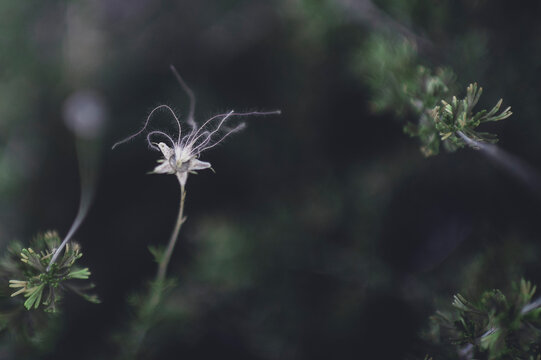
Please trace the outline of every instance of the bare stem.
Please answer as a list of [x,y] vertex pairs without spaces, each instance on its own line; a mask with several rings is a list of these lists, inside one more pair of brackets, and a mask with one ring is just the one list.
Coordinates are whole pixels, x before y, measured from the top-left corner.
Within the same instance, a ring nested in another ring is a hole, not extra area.
[[79,164],[79,173],[81,185],[81,194],[79,206],[77,214],[67,234],[59,246],[55,251],[47,267],[46,272],[50,271],[51,267],[57,260],[67,243],[68,243],[79,228],[86,216],[91,205],[94,193],[96,178],[97,159],[96,154],[90,144],[77,139],[76,146]]
[[495,145],[485,143],[472,139],[462,132],[457,130],[456,134],[469,146],[478,150],[500,167],[527,186],[540,197],[541,195],[541,176],[537,170],[521,159],[507,152]]
[[166,249],[160,262],[159,261],[158,269],[155,280],[155,286],[149,304],[151,309],[158,305],[161,298],[168,265],[175,247],[181,227],[185,220],[183,214],[186,194],[185,187],[180,183],[181,194],[178,217]]

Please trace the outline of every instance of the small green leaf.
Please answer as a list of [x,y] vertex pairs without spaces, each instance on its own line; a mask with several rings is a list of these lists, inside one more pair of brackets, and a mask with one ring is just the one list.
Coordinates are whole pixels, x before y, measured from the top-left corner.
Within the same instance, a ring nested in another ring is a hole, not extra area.
[[88,279],[91,274],[91,273],[88,268],[84,268],[82,269],[73,271],[69,273],[68,278],[77,279]]
[[45,285],[46,284],[41,284],[37,286],[29,289],[28,288],[27,294],[24,296],[29,298],[24,302],[24,305],[28,311],[29,310],[34,306],[36,310],[39,306],[41,301],[42,295]]
[[166,249],[162,246],[157,246],[149,245],[148,248],[149,252],[153,255],[154,259],[155,262],[160,263],[162,262],[165,250]]

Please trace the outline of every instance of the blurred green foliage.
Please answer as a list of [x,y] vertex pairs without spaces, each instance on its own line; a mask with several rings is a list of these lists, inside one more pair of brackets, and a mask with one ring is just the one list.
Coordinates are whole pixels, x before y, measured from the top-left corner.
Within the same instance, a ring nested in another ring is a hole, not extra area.
[[474,114],[473,109],[478,102],[482,91],[476,83],[469,85],[465,99],[460,100],[451,95],[456,87],[456,78],[449,68],[437,68],[434,72],[419,64],[419,58],[414,44],[407,40],[377,34],[372,36],[359,53],[357,61],[360,74],[366,79],[373,95],[372,107],[375,112],[394,112],[395,116],[404,117],[409,111],[419,118],[418,122],[409,122],[403,130],[412,137],[418,137],[422,143],[421,150],[425,156],[438,155],[441,143],[450,152],[469,144],[458,133],[475,142],[485,142],[494,143],[498,140],[495,134],[473,130],[482,123],[507,119],[511,114],[510,107],[497,114],[502,102],[501,98],[490,111],[482,110]]
[[[433,326],[428,336],[434,341],[440,341],[448,345],[453,344],[459,348],[454,352],[469,358],[504,359],[535,359],[540,356],[539,342],[541,334],[539,330],[539,319],[541,312],[539,299],[533,302],[531,300],[537,288],[523,279],[519,282],[514,284],[512,293],[507,297],[499,290],[492,290],[484,292],[480,299],[474,302],[468,300],[459,294],[454,296],[453,307],[454,312],[437,312],[432,318]],[[449,355],[453,356],[452,350]]]

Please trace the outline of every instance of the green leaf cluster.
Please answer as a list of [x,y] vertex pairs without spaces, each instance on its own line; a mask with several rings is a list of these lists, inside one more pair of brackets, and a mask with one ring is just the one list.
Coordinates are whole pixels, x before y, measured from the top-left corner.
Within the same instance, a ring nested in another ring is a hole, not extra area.
[[512,115],[509,107],[499,113],[503,101],[501,98],[490,111],[484,110],[477,112],[473,111],[482,93],[482,88],[475,83],[468,86],[466,95],[462,100],[454,96],[448,101],[441,99],[437,105],[430,109],[426,106],[427,102],[421,102],[424,112],[420,115],[419,124],[408,123],[403,130],[411,136],[420,138],[422,144],[421,151],[427,156],[438,154],[442,143],[449,152],[468,145],[478,149],[479,142],[497,143],[497,136],[491,133],[476,131],[477,127],[484,123],[497,121],[505,119]]
[[458,100],[455,95],[449,103],[441,99],[441,105],[435,106],[431,112],[431,116],[442,140],[448,139],[454,145],[460,147],[464,145],[464,141],[459,135],[459,131],[470,139],[477,141],[493,143],[497,142],[497,138],[495,134],[484,132],[479,132],[475,130],[481,123],[499,121],[505,119],[512,115],[509,107],[499,113],[498,112],[503,101],[501,98],[490,111],[484,110],[474,113],[473,110],[478,102],[482,92],[482,88],[475,83],[468,85],[467,92],[465,99]]
[[52,256],[62,241],[56,232],[47,232],[36,237],[33,243],[33,247],[22,248],[19,253],[20,257],[18,262],[12,262],[9,287],[16,290],[11,296],[23,295],[26,299],[23,304],[27,310],[36,309],[43,304],[45,312],[56,312],[65,291],[71,291],[91,302],[99,303],[97,296],[88,294],[87,291],[95,286],[91,284],[80,285],[71,280],[87,280],[91,274],[88,268],[80,268],[74,265],[82,256],[81,247],[75,242],[67,243],[63,255],[47,270]]
[[457,88],[456,77],[449,68],[439,67],[432,70],[427,66],[421,64],[415,44],[406,39],[399,39],[381,35],[372,35],[365,43],[355,62],[357,70],[364,78],[372,93],[372,110],[376,112],[392,112],[395,116],[402,117],[407,115],[416,117],[416,121],[408,121],[404,128],[404,132],[419,139],[421,143],[421,152],[426,156],[438,155],[442,145],[449,152],[468,145],[475,147],[480,142],[494,143],[498,140],[495,134],[477,131],[477,127],[484,123],[506,119],[512,114],[509,107],[500,112],[502,99],[490,110],[473,111],[482,93],[482,88],[475,83],[468,86],[466,95],[462,100],[453,95]]
[[541,300],[531,301],[537,288],[529,282],[522,279],[519,283],[514,283],[512,292],[506,296],[498,289],[487,291],[476,301],[472,301],[459,294],[455,295],[451,311],[438,311],[432,318],[432,327],[429,338],[435,342],[451,344],[455,346],[456,354],[462,354],[468,358],[495,360],[514,359],[532,359],[540,356],[541,326]]
[[419,65],[415,80],[411,82],[409,86],[403,89],[409,100],[410,108],[418,119],[417,123],[408,122],[404,127],[404,132],[413,137],[418,137],[422,143],[421,152],[426,156],[438,154],[441,142],[437,128],[428,110],[433,108],[440,102],[442,98],[446,98],[450,92],[450,88],[454,86],[455,78],[454,74],[450,69],[444,68],[437,68],[434,73],[429,69]]

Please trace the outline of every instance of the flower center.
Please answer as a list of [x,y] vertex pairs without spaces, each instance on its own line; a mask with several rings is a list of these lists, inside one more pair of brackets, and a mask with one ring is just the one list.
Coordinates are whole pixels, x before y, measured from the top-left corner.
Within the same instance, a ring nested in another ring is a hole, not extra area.
[[169,158],[169,163],[170,165],[175,171],[180,173],[189,171],[190,165],[192,160],[191,158],[182,160],[184,159],[181,158],[177,160],[175,156],[176,155],[174,155]]

